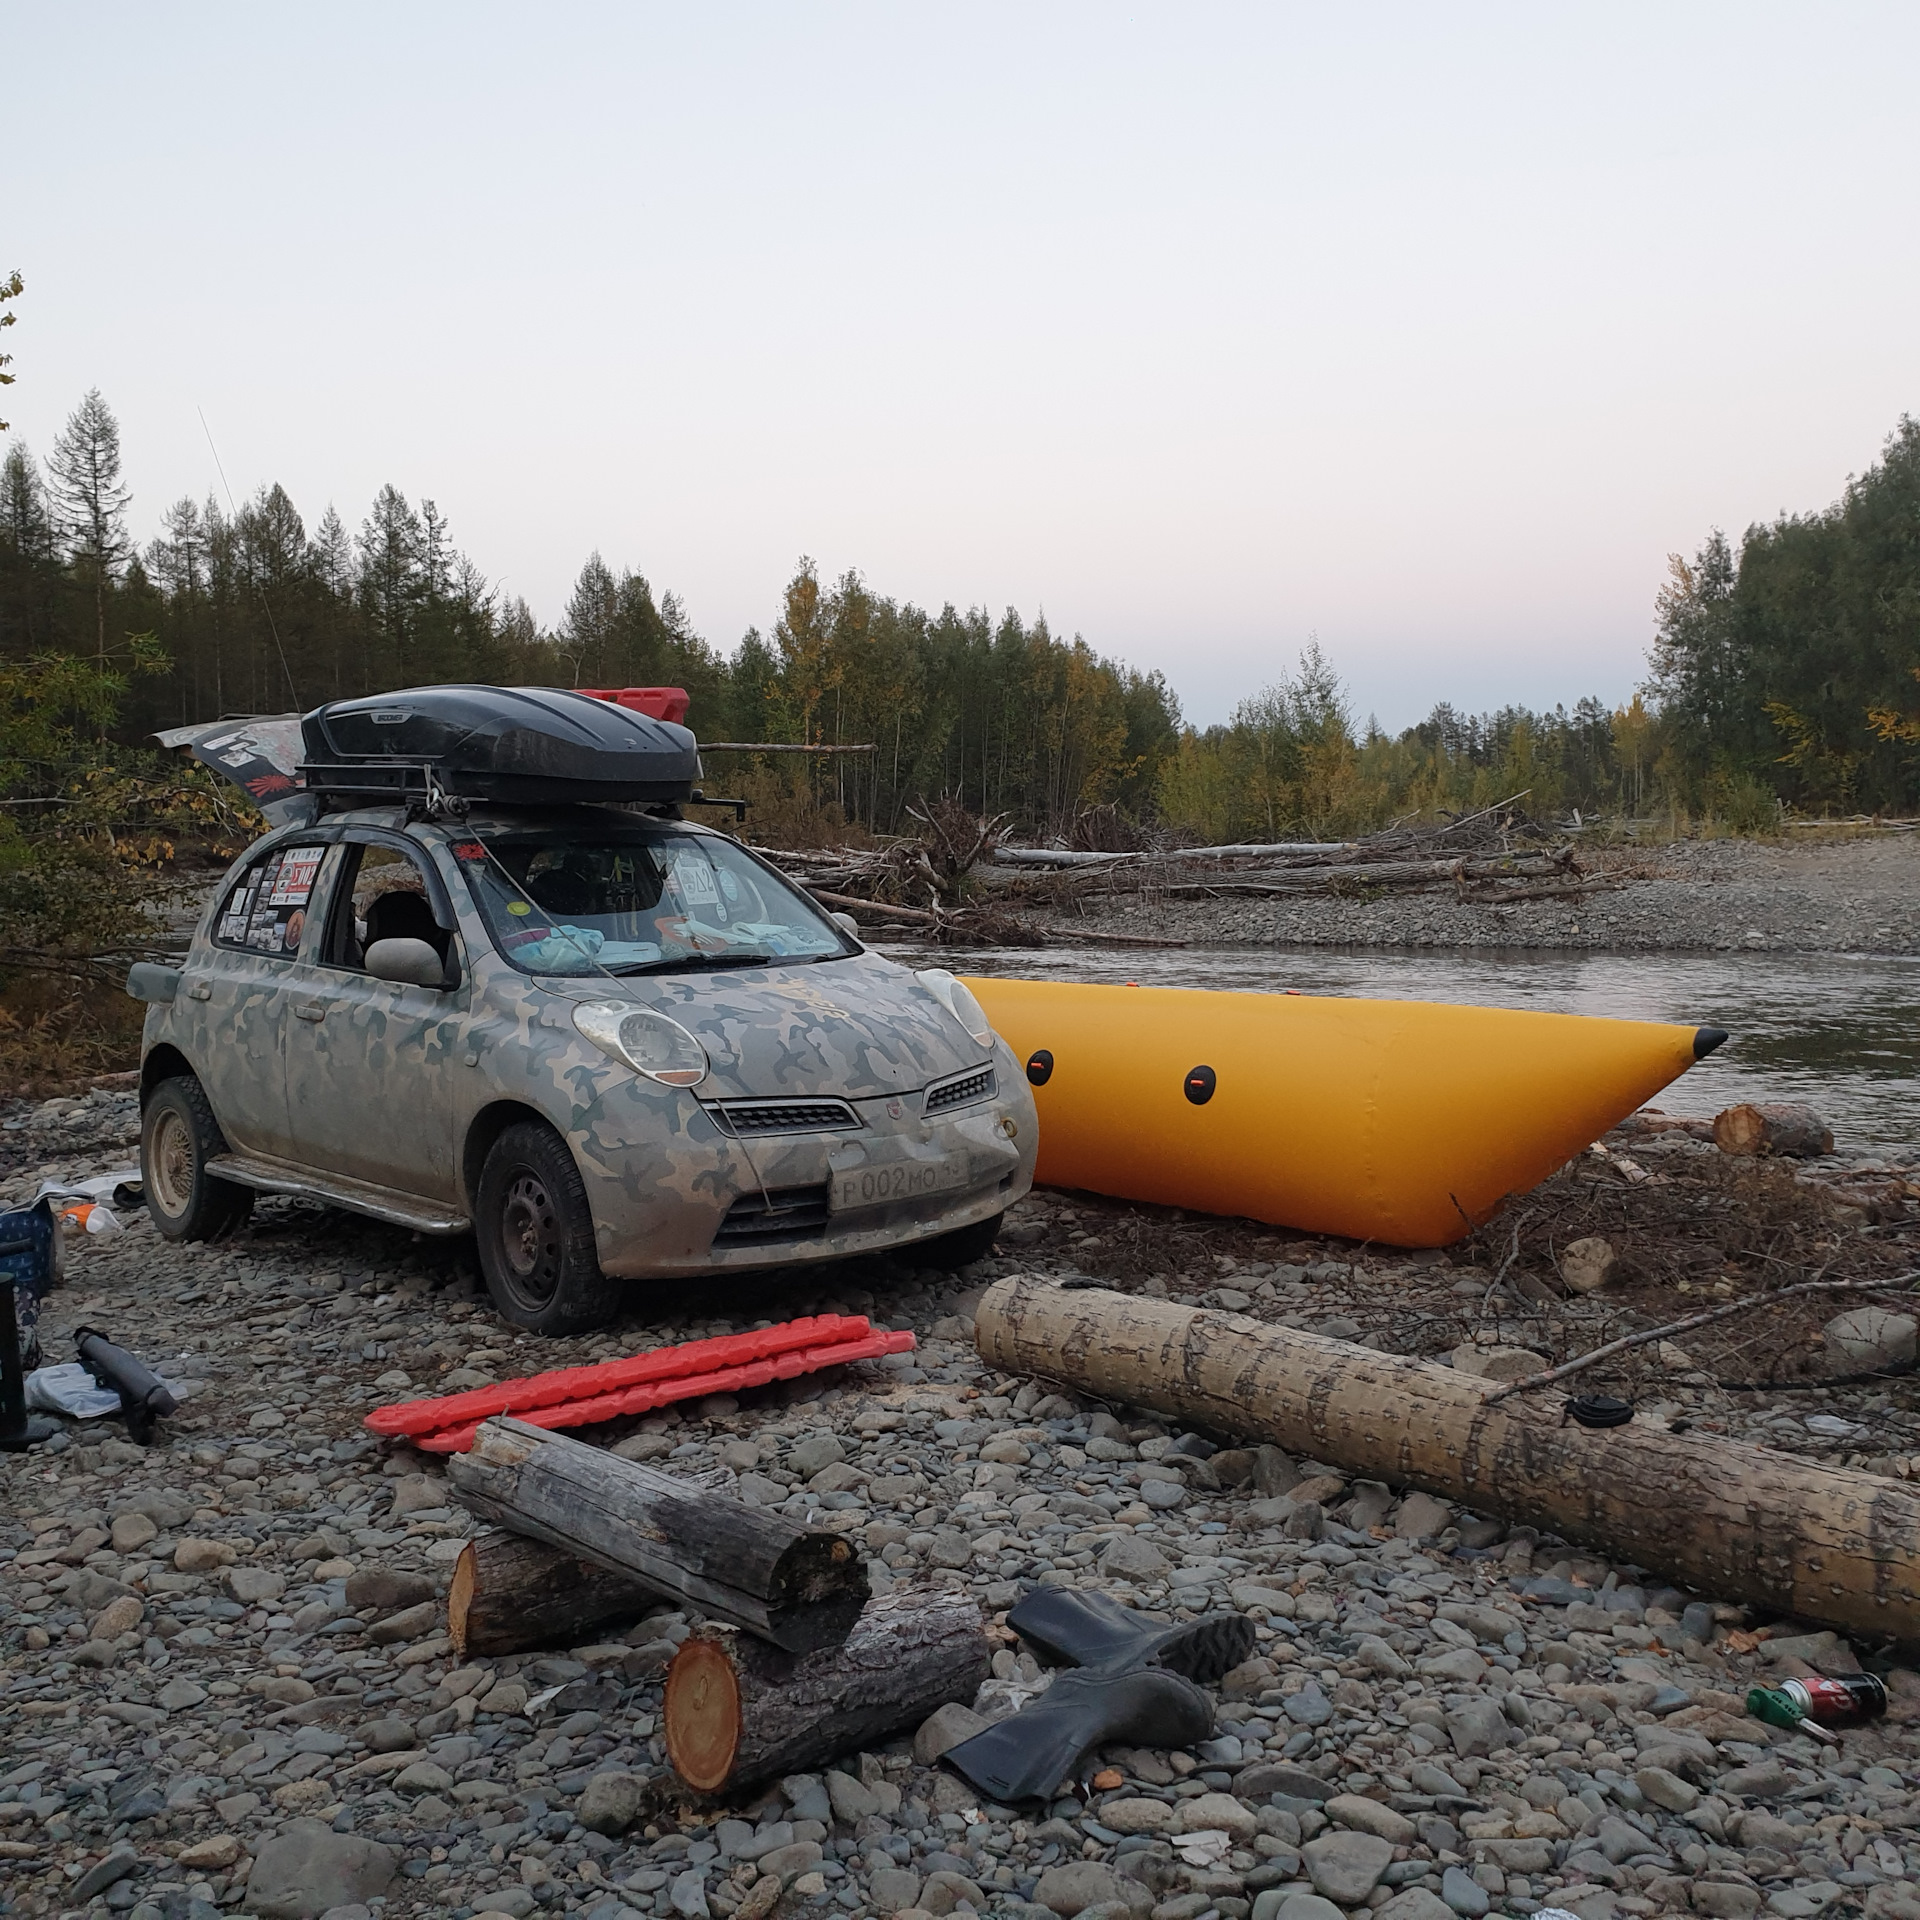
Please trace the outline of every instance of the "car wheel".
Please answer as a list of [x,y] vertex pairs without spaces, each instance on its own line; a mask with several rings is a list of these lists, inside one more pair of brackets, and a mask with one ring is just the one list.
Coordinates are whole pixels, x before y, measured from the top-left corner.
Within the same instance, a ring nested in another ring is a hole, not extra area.
[[174,1242],[211,1239],[248,1218],[254,1202],[254,1190],[208,1173],[206,1164],[229,1149],[201,1083],[189,1074],[163,1080],[148,1100],[142,1118],[141,1151],[142,1176],[147,1212],[164,1238]]
[[946,1234],[928,1243],[917,1252],[919,1264],[945,1269],[954,1269],[968,1265],[990,1254],[1004,1222],[1003,1213]]
[[566,1334],[604,1325],[616,1316],[620,1288],[602,1274],[596,1255],[594,1228],[584,1186],[566,1142],[545,1125],[524,1121],[506,1129],[487,1154],[479,1182],[475,1224],[480,1261],[496,1311],[511,1325],[543,1334]]

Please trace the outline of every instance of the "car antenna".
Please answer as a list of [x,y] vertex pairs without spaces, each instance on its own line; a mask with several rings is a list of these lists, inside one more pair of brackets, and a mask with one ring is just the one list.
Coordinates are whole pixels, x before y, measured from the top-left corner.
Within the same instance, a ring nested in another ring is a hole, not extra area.
[[[255,587],[261,602],[295,708],[299,709],[302,704],[290,667],[285,648],[277,629],[264,589],[256,578]],[[238,519],[238,510],[203,409],[197,406],[196,410],[201,420],[221,483],[236,524]]]

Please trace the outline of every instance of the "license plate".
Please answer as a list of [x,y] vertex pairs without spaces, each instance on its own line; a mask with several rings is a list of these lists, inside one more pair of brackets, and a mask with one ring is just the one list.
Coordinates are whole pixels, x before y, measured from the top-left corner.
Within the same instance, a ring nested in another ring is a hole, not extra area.
[[965,1185],[968,1171],[962,1160],[937,1160],[910,1160],[854,1169],[835,1174],[832,1187],[832,1204],[834,1212],[846,1212],[916,1199]]

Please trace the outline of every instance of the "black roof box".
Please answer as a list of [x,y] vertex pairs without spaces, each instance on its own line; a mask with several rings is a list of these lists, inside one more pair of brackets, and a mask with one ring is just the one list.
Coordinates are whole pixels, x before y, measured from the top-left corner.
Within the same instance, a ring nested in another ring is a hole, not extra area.
[[441,685],[329,703],[303,717],[306,785],[337,803],[367,804],[426,793],[428,775],[449,796],[516,805],[608,800],[672,803],[688,800],[699,773],[697,742],[690,730],[582,693],[561,689]]

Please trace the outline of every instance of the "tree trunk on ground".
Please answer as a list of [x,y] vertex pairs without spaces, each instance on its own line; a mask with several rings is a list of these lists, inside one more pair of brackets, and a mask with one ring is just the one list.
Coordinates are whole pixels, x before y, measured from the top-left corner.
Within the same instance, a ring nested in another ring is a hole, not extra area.
[[797,1652],[835,1645],[848,1633],[869,1593],[865,1569],[844,1537],[802,1528],[785,1519],[506,1415],[482,1423],[469,1453],[450,1457],[449,1475],[467,1508],[481,1517],[549,1544]]
[[1608,1430],[1559,1425],[1564,1396],[1542,1392],[1484,1405],[1497,1384],[1440,1366],[1216,1311],[1015,1277],[992,1285],[975,1311],[978,1351],[994,1365],[1179,1418],[1220,1433],[1259,1439],[1356,1473],[1402,1483],[1589,1544],[1706,1594],[1877,1636],[1920,1637],[1920,1489],[1866,1473],[1817,1466],[1746,1445],[1639,1424]]
[[1768,1155],[1815,1157],[1834,1152],[1833,1135],[1813,1109],[1802,1105],[1770,1104],[1765,1105],[1741,1104],[1722,1111],[1713,1122],[1712,1137],[1722,1152],[1739,1156]]
[[859,1749],[917,1724],[944,1703],[970,1701],[989,1671],[989,1653],[978,1603],[965,1590],[902,1589],[873,1599],[841,1646],[795,1657],[723,1626],[695,1627],[667,1670],[662,1728],[670,1760],[683,1781],[707,1794],[802,1770]]
[[448,1596],[448,1632],[457,1653],[464,1657],[495,1656],[531,1647],[578,1643],[584,1634],[603,1623],[638,1618],[661,1605],[658,1591],[548,1544],[503,1530],[489,1530],[469,1542],[455,1565]]
[[880,920],[893,920],[933,926],[940,924],[941,916],[937,913],[846,895],[819,887],[802,879],[801,884],[820,902],[832,908]]

